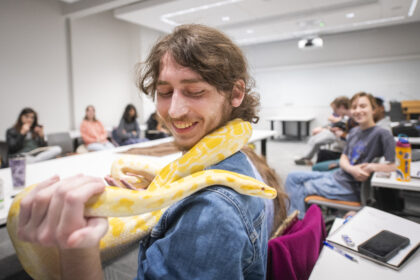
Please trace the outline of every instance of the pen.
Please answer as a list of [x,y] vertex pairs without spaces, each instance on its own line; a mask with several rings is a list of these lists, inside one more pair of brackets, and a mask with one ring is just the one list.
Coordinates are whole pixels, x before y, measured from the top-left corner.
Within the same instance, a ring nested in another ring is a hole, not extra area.
[[322,242],[328,247],[334,251],[335,251],[340,254],[352,261],[353,261],[357,263],[358,263],[357,259],[356,259],[352,256],[346,253],[340,249],[334,246],[326,241]]

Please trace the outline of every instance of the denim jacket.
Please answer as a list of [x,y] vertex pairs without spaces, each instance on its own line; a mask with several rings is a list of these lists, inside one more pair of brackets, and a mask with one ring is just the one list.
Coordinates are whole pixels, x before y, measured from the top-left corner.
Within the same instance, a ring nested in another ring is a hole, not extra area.
[[[140,242],[137,279],[227,279],[231,280],[242,279],[265,279],[267,251],[267,230],[264,199],[240,194],[227,187],[216,185],[204,189],[172,205],[162,216],[160,220],[149,235]],[[243,153],[239,152],[207,169],[223,169],[255,177],[252,168]]]

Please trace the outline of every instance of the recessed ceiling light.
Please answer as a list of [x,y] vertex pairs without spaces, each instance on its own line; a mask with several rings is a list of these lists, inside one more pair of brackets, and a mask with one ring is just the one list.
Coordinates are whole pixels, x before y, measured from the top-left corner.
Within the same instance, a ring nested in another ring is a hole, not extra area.
[[214,8],[218,8],[222,6],[232,4],[243,1],[244,0],[221,0],[223,1],[216,2],[209,4],[199,6],[190,8],[184,10],[180,10],[175,12],[165,14],[160,17],[161,21],[174,26],[179,25],[179,23],[169,18],[193,13]]
[[222,21],[226,22],[229,21],[230,21],[230,17],[228,16],[224,16],[223,18],[222,16]]
[[355,16],[355,15],[352,11],[351,13],[347,13],[346,16],[346,18],[351,19],[349,18],[354,18]]
[[247,29],[246,32],[247,34],[251,34],[255,32],[254,31],[253,29]]

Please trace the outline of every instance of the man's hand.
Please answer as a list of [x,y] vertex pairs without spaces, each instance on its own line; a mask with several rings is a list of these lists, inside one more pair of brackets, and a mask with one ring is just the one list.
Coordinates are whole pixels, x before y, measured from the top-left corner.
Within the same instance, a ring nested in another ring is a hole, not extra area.
[[337,127],[333,127],[329,129],[331,130],[330,131],[334,133],[336,137],[340,137],[339,138],[343,136],[344,132],[343,130]]
[[312,130],[312,135],[315,135],[319,133],[325,129],[326,128],[321,127],[317,127]]
[[371,173],[367,167],[368,163],[364,163],[360,164],[352,166],[351,172],[350,172],[353,177],[358,181],[362,182],[368,179]]
[[79,175],[62,180],[57,176],[53,177],[39,184],[21,201],[18,228],[18,234],[19,238],[25,241],[39,244],[45,246],[56,246],[60,249],[98,247],[100,239],[106,234],[108,226],[107,219],[103,218],[84,217],[84,212],[85,204],[91,197],[104,191],[105,185],[102,179],[82,175]]
[[375,172],[374,166],[375,165],[371,163],[368,163],[364,164],[362,168],[363,168],[364,171],[369,173],[370,174],[374,172]]

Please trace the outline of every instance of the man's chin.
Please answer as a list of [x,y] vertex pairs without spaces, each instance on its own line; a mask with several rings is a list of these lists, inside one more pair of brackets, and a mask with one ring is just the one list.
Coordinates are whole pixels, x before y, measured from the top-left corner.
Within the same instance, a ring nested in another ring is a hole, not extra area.
[[184,141],[180,141],[175,139],[174,142],[175,146],[180,150],[183,152],[186,152],[191,149],[194,145],[195,144],[187,143]]

